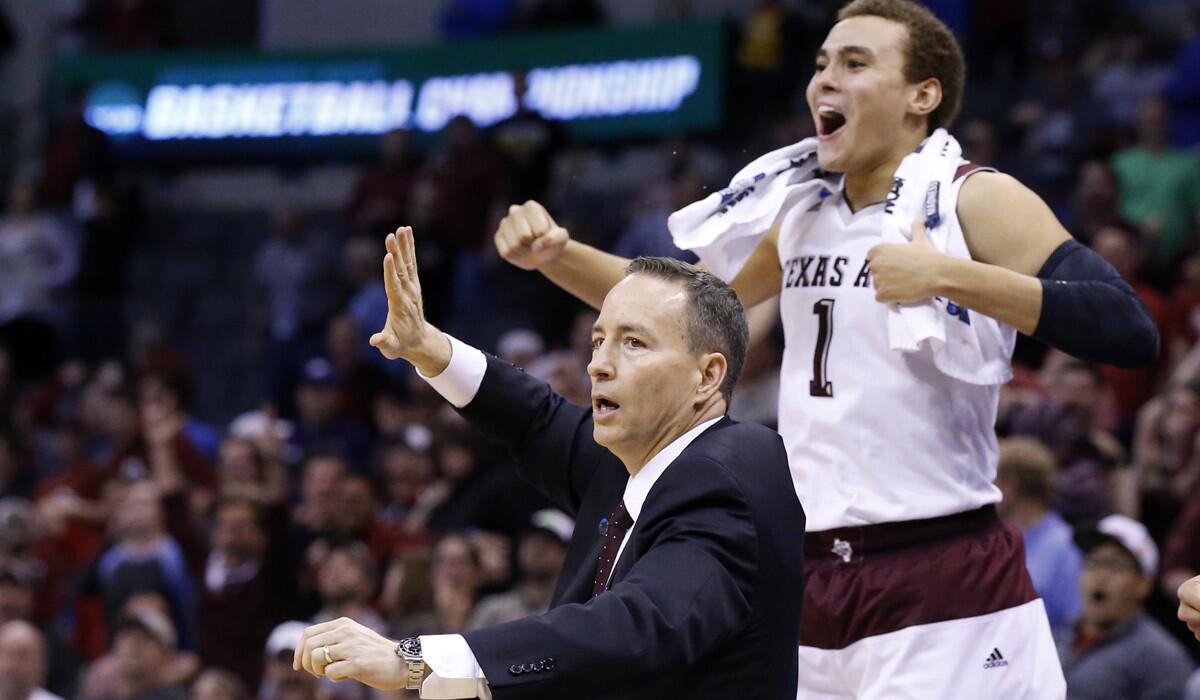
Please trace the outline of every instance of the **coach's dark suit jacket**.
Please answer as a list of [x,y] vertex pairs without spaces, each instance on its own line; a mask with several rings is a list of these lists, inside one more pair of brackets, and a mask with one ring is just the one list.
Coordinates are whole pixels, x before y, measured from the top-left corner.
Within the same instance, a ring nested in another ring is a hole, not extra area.
[[781,437],[765,427],[722,419],[696,438],[654,483],[610,579],[610,590],[589,601],[603,540],[598,527],[622,498],[629,474],[617,457],[593,441],[591,411],[575,406],[521,371],[490,357],[481,389],[461,413],[487,435],[513,450],[523,476],[576,518],[576,527],[548,613],[465,634],[466,639],[486,675],[495,700],[526,698],[573,700],[588,698],[791,700],[796,693],[798,636],[803,590],[802,550],[805,518],[791,480]]

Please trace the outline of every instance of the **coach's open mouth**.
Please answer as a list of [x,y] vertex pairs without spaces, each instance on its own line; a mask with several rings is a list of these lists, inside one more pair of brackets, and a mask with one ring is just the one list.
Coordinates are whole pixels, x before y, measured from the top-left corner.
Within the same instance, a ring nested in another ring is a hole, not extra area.
[[818,135],[821,137],[830,137],[836,135],[847,123],[846,117],[838,110],[828,105],[820,105],[817,109],[817,123]]
[[612,400],[606,396],[598,395],[594,395],[592,398],[594,417],[599,418],[608,416],[619,410],[619,404]]

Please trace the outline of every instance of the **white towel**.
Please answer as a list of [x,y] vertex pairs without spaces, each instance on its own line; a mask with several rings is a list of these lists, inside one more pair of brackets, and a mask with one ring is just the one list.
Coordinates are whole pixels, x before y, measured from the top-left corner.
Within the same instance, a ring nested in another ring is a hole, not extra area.
[[[818,169],[815,139],[811,138],[762,156],[738,172],[729,186],[672,214],[667,222],[676,246],[696,252],[713,273],[728,281],[734,279],[778,217],[796,205],[808,209],[822,196],[822,190],[837,191],[842,179]],[[1002,384],[1010,379],[1011,330],[981,314],[972,314],[945,299],[932,299],[914,304],[889,304],[888,341],[893,350],[909,353],[930,353],[938,369],[948,376],[977,385]],[[895,184],[884,208],[882,241],[901,244],[911,240],[911,224],[918,215],[923,215],[931,243],[941,252],[969,259],[969,252],[960,237],[950,236],[951,190],[955,173],[961,162],[961,147],[944,129],[938,129],[913,153],[904,159],[895,174]]]
[[669,215],[668,226],[677,247],[696,252],[714,274],[727,281],[732,281],[751,256],[758,244],[774,224],[776,217],[794,206],[808,207],[815,203],[822,186],[838,182],[840,177],[830,176],[819,169],[816,150],[817,138],[809,138],[761,156],[740,170],[728,186]]

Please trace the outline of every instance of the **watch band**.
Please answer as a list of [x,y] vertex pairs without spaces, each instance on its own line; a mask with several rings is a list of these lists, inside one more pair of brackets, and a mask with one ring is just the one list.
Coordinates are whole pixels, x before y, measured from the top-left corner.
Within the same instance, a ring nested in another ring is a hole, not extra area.
[[410,637],[397,641],[394,652],[404,665],[406,673],[406,681],[405,690],[420,690],[425,676],[426,668],[422,653],[419,637]]

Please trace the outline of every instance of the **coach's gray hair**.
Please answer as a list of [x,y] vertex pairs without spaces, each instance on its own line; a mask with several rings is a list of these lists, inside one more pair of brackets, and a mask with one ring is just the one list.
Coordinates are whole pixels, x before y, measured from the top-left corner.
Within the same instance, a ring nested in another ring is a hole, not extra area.
[[728,403],[745,361],[748,343],[748,326],[744,309],[734,290],[718,277],[694,265],[669,257],[642,257],[631,260],[625,271],[626,276],[634,274],[649,274],[663,279],[682,283],[687,292],[688,302],[685,330],[688,338],[688,351],[694,354],[717,352],[725,357],[728,370],[719,390]]

